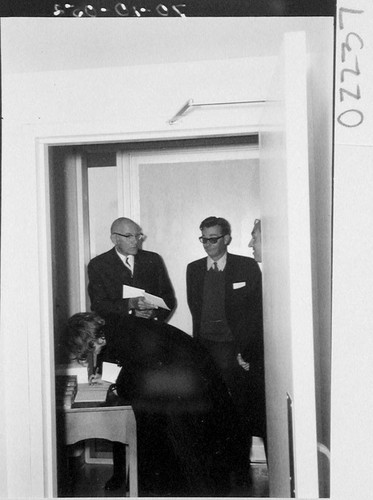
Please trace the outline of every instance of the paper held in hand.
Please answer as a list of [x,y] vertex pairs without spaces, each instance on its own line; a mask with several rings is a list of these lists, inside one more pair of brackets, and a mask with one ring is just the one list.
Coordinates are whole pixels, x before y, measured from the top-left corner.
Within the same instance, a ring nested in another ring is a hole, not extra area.
[[159,297],[146,292],[145,290],[133,287],[127,285],[123,285],[123,299],[138,297],[143,297],[156,308],[162,308],[170,310],[162,298]]
[[114,363],[104,361],[103,363],[102,370],[102,380],[108,382],[112,383],[116,383],[116,381],[121,370],[121,367]]

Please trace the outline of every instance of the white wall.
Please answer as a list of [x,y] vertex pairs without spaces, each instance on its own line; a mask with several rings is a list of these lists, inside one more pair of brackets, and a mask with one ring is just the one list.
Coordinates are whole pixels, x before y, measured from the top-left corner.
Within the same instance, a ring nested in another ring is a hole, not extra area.
[[[87,122],[92,123],[100,123],[102,128],[108,122],[119,122],[125,131],[163,130],[172,131],[180,129],[186,120],[170,127],[168,121],[188,99],[192,98],[197,102],[226,101],[250,99],[264,99],[266,84],[271,73],[271,58],[253,58],[224,61],[208,61],[185,64],[166,64],[120,68],[95,69],[18,74],[10,75],[3,78],[3,91],[5,98],[3,104],[3,114],[5,122],[42,124],[75,123]],[[247,106],[226,108],[218,110],[193,110],[188,117],[187,127],[192,129],[198,127],[211,126],[213,114],[213,123],[217,127],[256,125],[261,107],[252,107],[249,112]]]
[[113,69],[14,75],[3,77],[3,128],[2,263],[2,306],[1,329],[3,337],[3,349],[0,354],[0,363],[8,375],[4,379],[4,429],[7,449],[4,455],[6,485],[1,488],[5,495],[16,497],[52,496],[51,478],[54,470],[53,458],[53,443],[48,437],[53,431],[53,392],[51,388],[50,365],[52,319],[52,306],[46,293],[51,280],[51,264],[48,252],[48,216],[47,195],[40,189],[46,171],[43,162],[44,142],[38,147],[37,138],[43,136],[48,143],[69,143],[68,136],[78,136],[83,141],[97,142],[98,138],[109,140],[143,138],[193,136],[205,134],[250,131],[250,121],[257,122],[255,116],[242,109],[210,113],[194,112],[186,119],[172,128],[166,122],[188,98],[236,100],[249,97],[264,98],[267,79],[271,72],[271,59],[238,60]]
[[[317,32],[317,43],[313,37],[308,39],[309,62],[308,75],[309,150],[310,176],[310,195],[312,266],[312,276],[314,307],[313,321],[314,322],[315,372],[317,425],[317,436],[318,442],[330,449],[330,402],[331,368],[331,296],[332,278],[331,274],[332,240],[332,149],[333,117],[331,111],[333,96],[333,33],[331,29]],[[330,465],[327,456],[319,453],[319,470],[320,496],[329,497]]]
[[[225,217],[232,225],[232,241],[228,252],[244,255],[253,255],[248,246],[251,229],[254,219],[259,216],[259,165],[257,159],[235,159],[234,147],[231,153],[224,151],[225,161],[222,152],[216,151],[214,162],[201,152],[193,157],[186,152],[173,155],[173,162],[163,155],[164,161],[154,158],[159,163],[152,163],[152,158],[148,159],[149,163],[140,165],[140,202],[141,224],[147,237],[142,248],[158,252],[163,257],[174,288],[178,304],[174,314],[170,319],[171,324],[192,335],[192,318],[187,304],[186,291],[186,269],[188,262],[207,256],[198,238],[201,234],[199,228],[201,221],[211,215]],[[251,156],[258,156],[256,151]]]

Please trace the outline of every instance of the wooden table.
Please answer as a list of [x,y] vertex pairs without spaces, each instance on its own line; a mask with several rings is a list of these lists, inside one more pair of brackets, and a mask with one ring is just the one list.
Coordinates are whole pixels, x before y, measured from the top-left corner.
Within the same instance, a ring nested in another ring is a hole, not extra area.
[[65,441],[66,445],[71,445],[83,440],[90,439],[104,439],[112,441],[117,441],[126,444],[126,457],[129,468],[129,491],[130,497],[138,497],[137,460],[136,419],[131,406],[97,406],[95,407],[73,408],[64,409],[65,433]]

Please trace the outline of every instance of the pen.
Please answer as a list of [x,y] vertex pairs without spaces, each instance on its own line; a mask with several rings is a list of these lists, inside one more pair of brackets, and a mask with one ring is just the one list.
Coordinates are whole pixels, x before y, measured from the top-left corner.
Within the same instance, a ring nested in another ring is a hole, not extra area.
[[96,384],[98,382],[95,379],[96,375],[98,374],[99,366],[97,366],[93,368],[93,370],[92,374],[89,378],[89,384],[92,385]]

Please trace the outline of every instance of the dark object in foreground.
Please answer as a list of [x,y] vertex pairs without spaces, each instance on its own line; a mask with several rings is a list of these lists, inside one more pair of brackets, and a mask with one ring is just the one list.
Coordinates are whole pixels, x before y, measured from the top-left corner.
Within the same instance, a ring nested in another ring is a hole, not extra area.
[[118,394],[131,403],[136,416],[138,433],[139,486],[141,495],[151,494],[181,496],[226,496],[229,492],[229,473],[239,469],[244,460],[243,451],[240,441],[239,422],[229,395],[220,375],[206,350],[194,339],[185,333],[169,325],[133,317],[112,317],[106,321],[105,330],[107,345],[106,356],[108,360],[117,362],[123,366],[117,381]]

